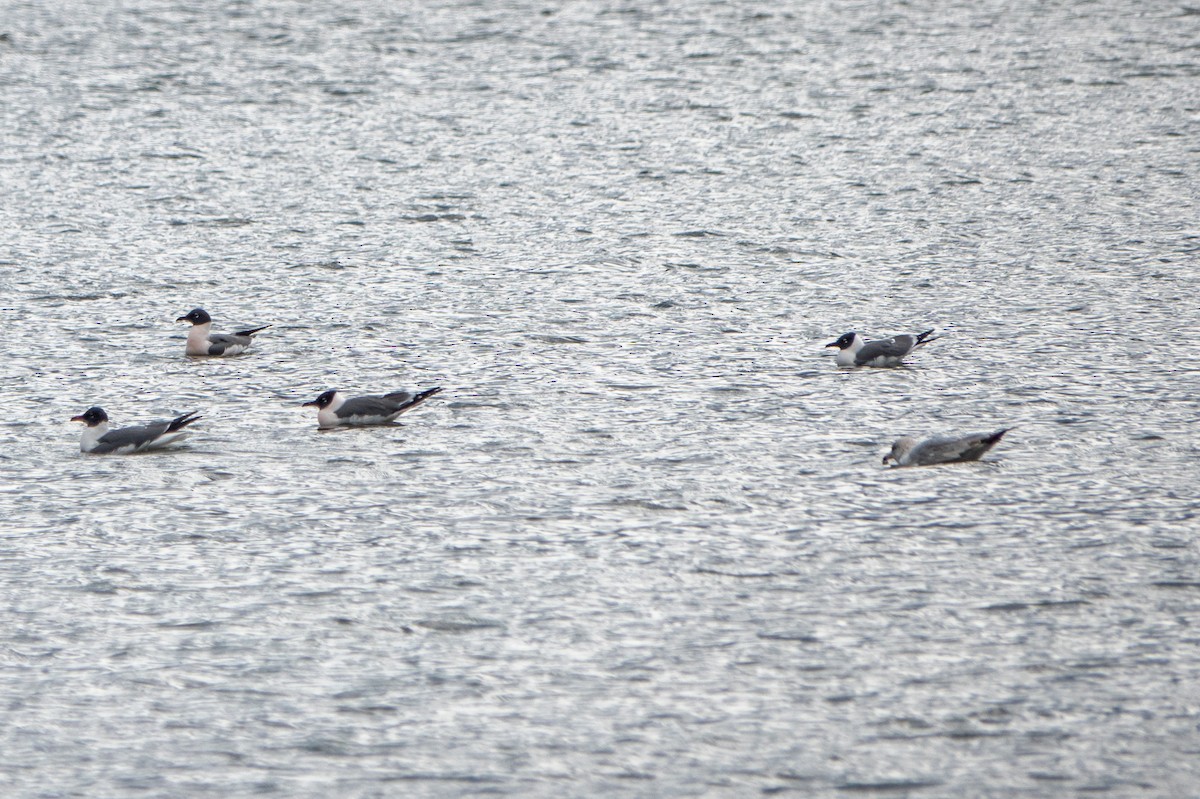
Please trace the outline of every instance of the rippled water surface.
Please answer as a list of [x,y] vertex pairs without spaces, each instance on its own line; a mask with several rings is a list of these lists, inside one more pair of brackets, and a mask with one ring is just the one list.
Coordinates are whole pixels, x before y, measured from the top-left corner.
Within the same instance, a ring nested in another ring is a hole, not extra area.
[[[4,414],[0,421],[0,793],[6,797],[379,796],[1188,796],[1200,786],[1200,574],[1196,543],[1200,392],[1200,11],[1169,2],[490,2],[0,2],[0,343]],[[123,425],[201,410],[195,434],[176,451],[129,457],[84,457],[69,418],[96,403]],[[319,433],[305,402],[329,387],[361,393],[440,385],[445,392],[392,427]],[[886,471],[879,460],[896,436],[1015,428],[980,464]],[[934,328],[942,336],[895,370],[838,371],[822,346],[850,328],[876,336]],[[272,323],[250,355],[220,360],[186,359],[178,316],[200,304],[224,331]]]

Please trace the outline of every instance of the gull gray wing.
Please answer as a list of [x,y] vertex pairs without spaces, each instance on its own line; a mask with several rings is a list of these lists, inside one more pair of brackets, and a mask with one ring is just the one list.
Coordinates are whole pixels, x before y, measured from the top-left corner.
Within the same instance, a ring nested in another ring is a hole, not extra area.
[[416,392],[405,390],[390,392],[384,395],[383,398],[394,402],[400,405],[405,405],[411,402],[416,396]]
[[884,339],[869,341],[860,349],[856,356],[856,362],[861,363],[866,363],[880,357],[891,358],[901,358],[908,354],[913,349],[917,342],[915,337],[910,335],[899,335]]
[[364,417],[382,417],[395,413],[403,407],[403,403],[398,402],[390,398],[392,394],[387,396],[365,396],[352,398],[345,401],[335,412],[339,418]]
[[424,391],[416,392],[405,391],[395,392],[384,395],[386,399],[397,401],[402,408],[406,410],[422,403],[429,398],[441,392],[442,387],[435,387]]
[[392,392],[382,396],[365,396],[348,399],[335,412],[338,417],[344,419],[355,417],[384,417],[397,415],[422,403],[427,399],[441,392],[441,386],[418,392],[402,391]]
[[921,443],[910,454],[908,461],[911,465],[924,465],[977,460],[999,442],[1008,429],[1004,429],[991,433],[977,433],[955,438],[934,438]]
[[228,349],[235,346],[239,346],[244,348],[250,346],[252,342],[250,336],[238,334],[210,334],[208,338],[209,346],[209,355],[221,355]]
[[97,446],[91,451],[96,454],[106,454],[127,447],[141,448],[152,442],[166,432],[172,423],[162,422],[147,425],[127,427],[108,432],[98,440]]
[[189,412],[171,420],[139,426],[133,426],[110,431],[99,439],[97,445],[91,452],[95,454],[107,454],[132,445],[136,451],[147,447],[166,434],[177,433],[166,441],[177,440],[188,433],[178,433],[178,431],[201,418],[197,412]]

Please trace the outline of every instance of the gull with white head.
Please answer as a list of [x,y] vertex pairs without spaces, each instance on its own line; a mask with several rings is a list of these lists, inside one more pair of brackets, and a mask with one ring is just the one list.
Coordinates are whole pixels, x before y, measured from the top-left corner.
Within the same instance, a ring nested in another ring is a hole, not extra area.
[[893,444],[891,450],[882,460],[885,465],[891,462],[893,466],[919,466],[972,461],[976,461],[997,444],[1010,428],[1006,428],[992,433],[975,433],[957,437],[933,438],[921,441],[913,437],[903,437]]

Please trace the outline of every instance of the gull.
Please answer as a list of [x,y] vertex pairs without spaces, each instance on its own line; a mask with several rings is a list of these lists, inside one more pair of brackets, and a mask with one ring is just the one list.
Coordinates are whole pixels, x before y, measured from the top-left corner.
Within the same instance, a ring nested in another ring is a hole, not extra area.
[[335,390],[325,391],[312,401],[303,403],[303,407],[314,406],[318,408],[318,427],[324,429],[340,426],[380,425],[390,423],[400,415],[418,405],[441,391],[441,387],[435,387],[421,392],[398,391],[379,396],[372,395],[346,398]]
[[71,421],[83,422],[86,426],[82,434],[80,444],[81,452],[93,454],[126,454],[160,448],[186,437],[191,432],[181,429],[201,418],[194,412],[189,412],[172,420],[110,430],[106,411],[95,405],[82,414],[72,417]]
[[824,346],[840,348],[836,358],[837,366],[889,367],[902,365],[902,359],[918,346],[937,339],[929,336],[935,331],[929,330],[916,335],[902,334],[885,339],[866,341],[855,331],[845,333],[839,339]]
[[882,458],[885,465],[891,460],[894,466],[918,466],[979,460],[988,451],[1012,428],[1006,428],[992,433],[974,433],[959,437],[933,438],[920,442],[914,437],[904,437],[893,443],[890,453]]
[[188,334],[185,354],[192,356],[230,356],[240,354],[251,346],[253,334],[272,326],[267,325],[230,334],[210,333],[212,321],[208,313],[202,308],[195,308],[187,314],[177,318],[177,322],[186,321],[192,324]]

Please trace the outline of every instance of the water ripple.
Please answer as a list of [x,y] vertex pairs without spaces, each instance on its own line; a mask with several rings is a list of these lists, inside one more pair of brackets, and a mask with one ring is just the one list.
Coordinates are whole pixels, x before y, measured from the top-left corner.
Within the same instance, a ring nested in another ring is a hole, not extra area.
[[[0,423],[0,561],[9,622],[0,640],[5,795],[103,794],[365,796],[405,789],[425,795],[939,795],[1089,792],[1188,795],[1199,778],[1190,619],[1199,606],[1194,528],[1198,370],[1185,357],[1196,337],[1196,12],[1121,2],[1052,8],[986,4],[519,4],[352,2],[325,5],[15,4],[1,22],[6,239],[0,251],[6,415]],[[84,457],[69,418],[94,403],[125,425],[200,410],[195,434],[175,451],[124,458]],[[328,387],[362,393],[438,384],[443,394],[393,427],[320,433],[304,402]],[[894,437],[1013,427],[983,463],[886,471],[879,462]],[[942,335],[898,370],[838,371],[822,346],[850,328],[875,336],[935,327]],[[202,304],[223,328],[272,323],[250,355],[217,361],[186,359],[176,316]]]

